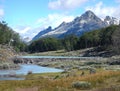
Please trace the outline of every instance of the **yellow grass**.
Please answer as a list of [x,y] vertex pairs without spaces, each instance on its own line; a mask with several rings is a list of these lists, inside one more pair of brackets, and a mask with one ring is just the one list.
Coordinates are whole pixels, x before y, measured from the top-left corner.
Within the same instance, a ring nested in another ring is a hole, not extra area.
[[[31,80],[15,81],[0,81],[0,91],[18,91],[15,89],[20,88],[27,88],[25,89],[29,88],[33,88],[37,87],[37,90],[40,91],[75,91],[79,90],[72,87],[72,83],[78,81],[86,81],[91,83],[92,89],[97,88],[104,88],[112,86],[120,86],[120,72],[118,71],[103,71],[105,72],[101,72],[94,74],[82,76],[71,76],[66,78],[66,77],[60,79],[56,79],[42,78],[38,77],[40,78],[35,80]],[[50,73],[49,75],[51,76]],[[117,80],[112,80],[115,79]]]

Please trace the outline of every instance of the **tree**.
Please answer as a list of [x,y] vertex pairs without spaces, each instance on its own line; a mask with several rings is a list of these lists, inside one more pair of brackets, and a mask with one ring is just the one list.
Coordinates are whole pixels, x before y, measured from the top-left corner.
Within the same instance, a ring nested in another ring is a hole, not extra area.
[[77,47],[78,37],[75,35],[69,35],[65,36],[65,37],[62,41],[62,43],[66,51],[72,51],[77,49]]
[[100,31],[99,30],[95,30],[93,31],[84,33],[82,36],[81,35],[77,44],[77,48],[79,49],[92,47],[97,46],[100,44],[100,36],[99,38]]
[[[5,44],[9,46],[13,46],[15,50],[16,49],[17,51],[21,51],[22,50],[23,51],[23,49],[25,49],[25,45],[26,45],[20,38],[19,34],[13,31],[11,28],[7,26],[7,23],[5,21],[0,22],[0,44]],[[24,46],[23,45],[24,45]],[[23,47],[23,48],[22,48]]]
[[111,25],[113,26],[110,26],[101,30],[100,35],[100,37],[101,45],[107,47],[110,45],[112,45],[112,36],[113,32],[117,29],[117,26],[115,25]]
[[120,25],[113,33],[112,37],[113,45],[113,51],[118,54],[120,54]]
[[38,52],[51,51],[57,50],[61,48],[61,44],[59,40],[55,38],[48,37],[46,38],[42,38],[38,40],[34,41],[30,44],[28,48],[30,52]]

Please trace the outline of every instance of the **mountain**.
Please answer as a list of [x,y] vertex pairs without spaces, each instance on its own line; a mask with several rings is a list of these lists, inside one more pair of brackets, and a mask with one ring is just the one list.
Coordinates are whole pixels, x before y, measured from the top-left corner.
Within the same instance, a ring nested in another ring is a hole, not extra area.
[[118,25],[119,24],[119,20],[118,19],[114,17],[106,16],[104,20],[104,22],[105,22],[109,25],[107,26],[111,25],[115,25],[114,24]]
[[118,24],[118,20],[117,19],[113,17],[107,16],[106,17],[103,22],[103,20],[102,20],[98,17],[91,11],[89,11],[91,10],[87,11],[79,17],[76,17],[72,22],[66,23],[64,22],[59,25],[59,26],[52,30],[48,31],[47,31],[48,29],[42,31],[33,38],[33,40],[43,37],[52,37],[63,38],[65,35],[74,34],[78,36],[82,35],[84,32],[90,31],[106,27],[113,24]]
[[52,27],[50,25],[47,29],[43,30],[36,35],[32,40],[37,40],[38,39],[43,35],[48,33],[52,31]]
[[98,29],[101,28],[106,27],[106,24],[98,17],[91,11],[88,11],[86,12],[79,17],[75,18],[74,21],[73,21],[68,25],[70,26],[68,30],[64,35],[73,34],[78,35],[78,36],[84,33],[85,32]]

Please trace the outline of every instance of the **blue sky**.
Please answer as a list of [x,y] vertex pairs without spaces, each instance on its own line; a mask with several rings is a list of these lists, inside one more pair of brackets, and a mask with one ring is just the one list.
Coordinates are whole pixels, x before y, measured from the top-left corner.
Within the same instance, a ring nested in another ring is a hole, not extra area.
[[91,10],[98,16],[103,19],[106,15],[112,16],[120,19],[120,0],[0,0],[0,20],[2,20],[6,21],[11,28],[17,32],[23,37],[27,37],[31,38],[37,34],[40,31],[48,27],[48,26],[52,26],[54,28],[56,27],[63,22],[63,21],[68,22],[72,21],[75,17],[79,16],[87,10]]

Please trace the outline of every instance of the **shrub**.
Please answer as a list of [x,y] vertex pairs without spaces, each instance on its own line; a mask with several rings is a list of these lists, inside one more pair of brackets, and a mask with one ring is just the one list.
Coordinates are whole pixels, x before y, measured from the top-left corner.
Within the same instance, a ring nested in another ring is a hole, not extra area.
[[53,78],[56,79],[60,77],[61,76],[57,75]]
[[80,69],[78,70],[86,70],[95,69],[93,67],[87,66],[82,66],[78,68]]
[[91,87],[91,83],[83,81],[76,81],[78,82],[73,82],[72,85],[73,88],[80,89],[89,89]]
[[33,73],[31,72],[33,71],[28,71],[27,75],[28,73],[28,75]]

